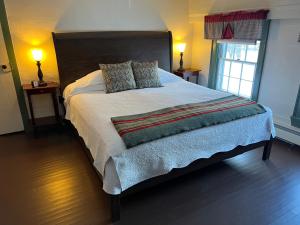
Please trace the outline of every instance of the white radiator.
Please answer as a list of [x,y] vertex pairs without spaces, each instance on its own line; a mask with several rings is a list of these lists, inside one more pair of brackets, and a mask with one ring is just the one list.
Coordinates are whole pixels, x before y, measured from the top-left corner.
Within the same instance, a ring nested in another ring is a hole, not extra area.
[[277,138],[281,139],[290,143],[300,145],[300,129],[291,125],[290,120],[285,120],[281,118],[275,117],[274,118],[274,122],[276,129],[276,134]]

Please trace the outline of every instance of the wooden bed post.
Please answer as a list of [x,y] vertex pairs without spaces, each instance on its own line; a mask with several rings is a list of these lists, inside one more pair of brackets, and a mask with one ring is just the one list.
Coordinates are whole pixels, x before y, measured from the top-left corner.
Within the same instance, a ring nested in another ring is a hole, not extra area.
[[120,220],[120,195],[109,195],[110,200],[111,204],[111,218],[112,222],[115,222]]
[[273,140],[274,139],[271,135],[269,142],[268,140],[264,147],[263,155],[262,160],[264,160],[264,161],[269,159],[271,151]]

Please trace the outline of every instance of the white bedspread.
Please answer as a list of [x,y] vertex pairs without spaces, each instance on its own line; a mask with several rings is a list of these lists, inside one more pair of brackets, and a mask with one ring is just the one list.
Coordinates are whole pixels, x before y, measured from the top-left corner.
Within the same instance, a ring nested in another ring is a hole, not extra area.
[[103,176],[103,187],[104,191],[110,194],[117,194],[138,183],[149,178],[167,173],[174,168],[179,168],[184,167],[199,158],[207,158],[220,151],[229,151],[239,145],[245,145],[269,139],[271,134],[275,136],[271,110],[266,107],[267,113],[257,115],[218,125],[187,132],[157,140],[127,149],[114,127],[110,119],[111,117],[142,113],[177,105],[191,103],[206,101],[226,96],[227,93],[216,91],[190,83],[180,79],[166,84],[161,88],[139,89],[110,94],[100,91],[91,92],[78,94],[71,97],[66,105],[67,114],[66,118],[70,120],[84,140],[86,145],[90,150],[93,157],[95,166]]

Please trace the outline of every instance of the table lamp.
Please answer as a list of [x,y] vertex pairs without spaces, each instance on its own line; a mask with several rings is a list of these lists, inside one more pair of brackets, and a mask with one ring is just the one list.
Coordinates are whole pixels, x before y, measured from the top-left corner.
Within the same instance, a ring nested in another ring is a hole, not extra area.
[[179,43],[177,46],[177,48],[180,53],[180,66],[178,70],[179,71],[184,71],[183,64],[183,54],[185,50],[186,46],[186,44],[184,43]]
[[47,84],[48,83],[44,82],[43,78],[43,74],[41,68],[41,61],[43,57],[43,53],[41,49],[33,49],[32,52],[33,59],[36,61],[36,64],[38,68],[38,74],[39,82],[39,86],[47,86]]

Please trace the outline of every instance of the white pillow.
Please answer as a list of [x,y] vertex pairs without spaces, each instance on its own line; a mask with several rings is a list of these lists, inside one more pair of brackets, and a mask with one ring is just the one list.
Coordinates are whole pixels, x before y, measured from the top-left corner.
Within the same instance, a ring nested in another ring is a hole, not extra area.
[[183,79],[177,76],[176,75],[164,70],[160,68],[158,68],[158,72],[160,79],[161,83],[163,84],[175,82],[180,81],[184,81]]
[[65,100],[65,103],[68,103],[70,98],[75,95],[82,93],[84,93],[96,91],[105,91],[106,89],[101,70],[97,70],[90,73],[70,84],[65,88],[63,92],[63,96]]
[[101,84],[105,84],[104,81],[102,73],[102,70],[97,70],[95,71],[94,71],[75,81],[82,87],[85,86],[87,86]]

